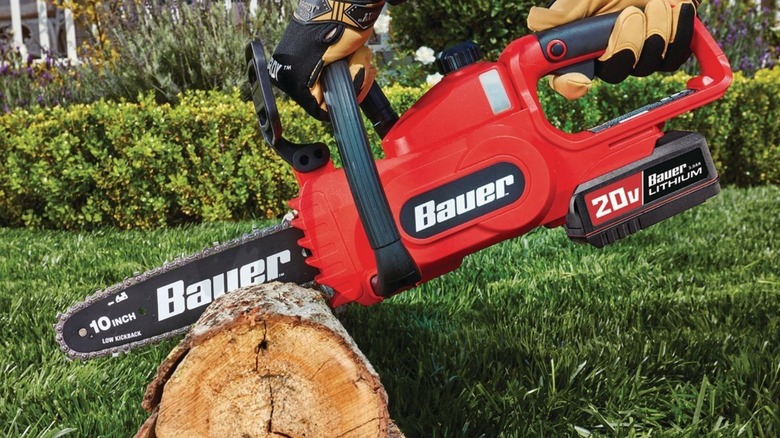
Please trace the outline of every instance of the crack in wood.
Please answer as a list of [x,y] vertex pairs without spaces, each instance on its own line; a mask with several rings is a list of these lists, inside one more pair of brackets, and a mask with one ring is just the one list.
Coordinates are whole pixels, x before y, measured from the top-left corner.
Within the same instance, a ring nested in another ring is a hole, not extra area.
[[328,358],[328,360],[324,361],[318,368],[309,378],[313,380],[326,366],[330,364],[333,360],[332,358]]
[[276,377],[282,377],[280,376],[267,375],[269,376],[262,376],[264,379],[267,378],[269,391],[270,403],[270,412],[269,419],[267,423],[267,432],[272,435],[277,436],[284,438],[295,438],[289,435],[282,432],[275,431],[273,425],[273,419],[275,410],[275,406],[273,386],[271,378]]
[[267,424],[267,429],[268,433],[274,434],[273,427],[273,418],[275,407],[274,401],[274,397],[272,381],[269,378],[268,383],[269,392],[270,408],[270,413],[269,418]]
[[[268,383],[270,410],[270,414],[267,423],[267,432],[272,435],[284,438],[295,438],[285,433],[275,431],[273,427],[273,418],[275,410],[275,405],[273,385],[273,379],[284,378],[284,375],[272,374],[267,372],[259,376]],[[268,341],[267,339],[268,329],[266,321],[262,321],[263,325],[263,337],[261,341],[257,346],[255,350],[256,355],[255,370],[258,374],[261,374],[261,357],[265,354],[268,349]]]
[[266,321],[263,321],[263,337],[261,341],[256,348],[256,356],[255,371],[259,373],[260,371],[260,359],[261,355],[265,354],[268,348],[267,336],[268,330]]

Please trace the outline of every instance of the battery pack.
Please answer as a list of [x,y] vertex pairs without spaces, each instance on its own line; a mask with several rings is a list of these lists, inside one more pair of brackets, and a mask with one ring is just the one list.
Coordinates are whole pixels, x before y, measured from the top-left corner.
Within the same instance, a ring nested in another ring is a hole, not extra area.
[[573,241],[591,244],[600,248],[700,204],[720,193],[719,178],[704,137],[694,132],[673,131],[664,135],[658,142],[652,154],[646,158],[583,184],[578,187],[573,196],[564,226],[568,235]]

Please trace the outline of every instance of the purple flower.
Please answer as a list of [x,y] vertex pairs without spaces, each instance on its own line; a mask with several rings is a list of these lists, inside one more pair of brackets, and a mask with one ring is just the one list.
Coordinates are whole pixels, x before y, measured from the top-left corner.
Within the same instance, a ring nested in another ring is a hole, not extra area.
[[774,47],[776,39],[771,30],[774,25],[774,14],[768,14],[753,2],[732,4],[721,0],[712,0],[703,5],[700,11],[703,21],[708,29],[720,44],[723,50],[731,61],[734,68],[743,70],[746,74],[751,75],[759,68],[770,67],[777,63],[778,50]]

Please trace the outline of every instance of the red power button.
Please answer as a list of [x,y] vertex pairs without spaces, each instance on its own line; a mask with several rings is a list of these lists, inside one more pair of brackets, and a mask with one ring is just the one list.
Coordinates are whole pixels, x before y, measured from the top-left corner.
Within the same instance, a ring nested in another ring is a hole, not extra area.
[[549,42],[546,47],[546,53],[548,58],[553,61],[558,61],[564,58],[567,52],[567,46],[561,39],[556,39]]

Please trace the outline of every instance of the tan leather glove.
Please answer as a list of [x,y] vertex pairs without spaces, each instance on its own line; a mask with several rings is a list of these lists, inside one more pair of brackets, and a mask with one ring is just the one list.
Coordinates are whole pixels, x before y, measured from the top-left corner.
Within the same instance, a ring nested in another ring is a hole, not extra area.
[[[557,0],[549,8],[533,7],[528,15],[528,28],[536,32],[545,30],[587,17],[620,11],[605,52],[596,62],[596,75],[609,83],[619,83],[630,75],[645,76],[657,71],[675,71],[691,56],[690,43],[693,33],[693,26],[698,0]],[[550,76],[550,84],[558,93],[571,100],[584,96],[591,87],[591,80],[580,72]]]
[[371,63],[371,52],[365,45],[373,30],[373,25],[384,6],[385,0],[299,0],[296,10],[269,62],[269,72],[273,83],[296,101],[311,115],[321,120],[328,120],[321,84],[319,80],[323,68],[330,63],[347,58],[360,102],[368,92],[376,75],[376,69]]

